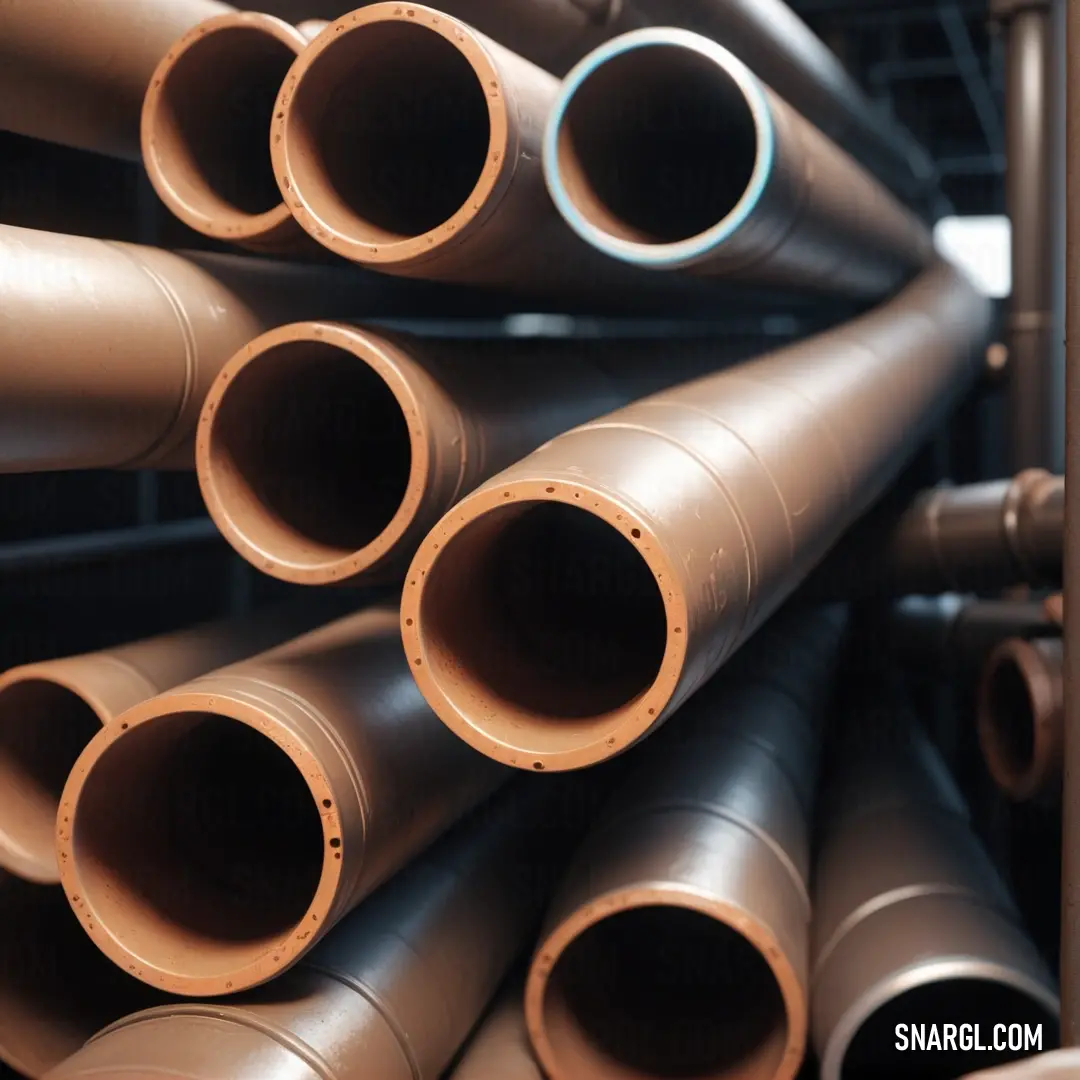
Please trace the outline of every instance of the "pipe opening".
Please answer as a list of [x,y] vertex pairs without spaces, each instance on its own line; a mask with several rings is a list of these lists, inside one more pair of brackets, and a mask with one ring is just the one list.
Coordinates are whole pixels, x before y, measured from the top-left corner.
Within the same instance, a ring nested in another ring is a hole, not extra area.
[[725,923],[682,907],[652,906],[623,911],[588,927],[558,958],[546,986],[543,1020],[553,1053],[567,1075],[587,1075],[595,1080],[691,1080],[754,1080],[772,1078],[784,1056],[788,1023],[782,993],[767,962],[748,940]]
[[617,54],[588,74],[567,103],[559,134],[556,162],[566,195],[589,223],[618,239],[649,244],[680,242],[694,237],[722,222],[735,208],[749,186],[761,148],[756,120],[741,86],[714,60],[678,45],[648,45]]
[[150,137],[158,167],[181,201],[206,214],[235,213],[258,215],[274,209],[282,200],[270,157],[270,130],[277,94],[297,54],[274,35],[256,27],[223,27],[205,35],[178,56],[162,84],[155,123]]
[[250,544],[283,563],[313,568],[346,558],[375,540],[390,523],[406,496],[412,460],[408,423],[394,393],[374,369],[343,348],[323,342],[297,341],[277,344],[240,369],[224,391],[211,424],[209,450],[210,483],[231,524]]
[[[863,1021],[849,1045],[843,1063],[840,1080],[906,1080],[955,1080],[973,1071],[989,1069],[1056,1046],[1058,1022],[1048,1010],[1020,989],[991,980],[958,978],[938,981],[909,990],[890,1000]],[[899,1029],[905,1032],[910,1050],[896,1050]],[[1042,1042],[1037,1046],[1030,1044],[1036,1025],[1042,1025]],[[974,1025],[978,1025],[979,1039],[984,1049],[974,1049]],[[951,1032],[953,1041],[945,1047],[943,1037]],[[935,1024],[938,1042],[932,1041]]]
[[260,959],[303,920],[321,878],[324,850],[320,812],[300,770],[273,741],[249,726],[212,713],[165,714],[130,729],[106,748],[84,781],[73,824],[72,842],[87,906],[128,953],[155,967],[194,978],[223,976]]
[[487,513],[450,538],[428,576],[419,611],[433,671],[490,705],[492,713],[510,722],[575,720],[574,730],[562,730],[561,737],[586,736],[609,721],[608,714],[637,700],[655,681],[665,653],[667,626],[663,599],[651,570],[633,545],[602,519],[586,511],[558,503],[524,501]]
[[297,190],[318,200],[317,214],[328,228],[363,243],[385,243],[404,240],[429,232],[452,217],[467,200],[483,173],[492,136],[485,90],[466,57],[437,32],[413,23],[386,21],[349,29],[324,48],[296,86],[290,109],[287,138],[297,149],[289,158]]
[[70,772],[83,749],[101,728],[101,721],[89,704],[71,690],[48,680],[32,678],[9,683],[0,693],[0,844],[18,865],[19,873],[30,873],[30,864],[35,864],[54,881],[56,870],[55,841],[56,817],[61,795]]
[[1036,706],[1024,674],[1015,656],[1006,654],[1001,656],[990,676],[987,699],[990,733],[996,745],[996,764],[1014,778],[1026,775],[1034,767],[1036,750],[1035,735],[1037,721]]

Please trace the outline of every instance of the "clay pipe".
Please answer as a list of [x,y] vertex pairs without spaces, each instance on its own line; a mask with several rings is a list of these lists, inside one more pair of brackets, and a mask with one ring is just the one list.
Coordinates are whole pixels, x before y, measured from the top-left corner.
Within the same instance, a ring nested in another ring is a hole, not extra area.
[[185,1003],[136,1014],[106,1030],[50,1075],[50,1080],[129,1075],[130,1071],[203,1080],[343,1080],[438,1080],[535,931],[541,909],[564,855],[588,821],[574,814],[575,798],[559,810],[561,783],[523,778],[378,891],[329,935],[307,960],[266,987],[211,1004]]
[[273,329],[243,348],[222,370],[205,397],[195,453],[200,485],[211,515],[232,546],[258,570],[297,584],[327,585],[365,576],[401,576],[424,535],[467,491],[558,433],[659,388],[749,356],[761,339],[690,340],[659,360],[656,341],[463,340],[423,338],[332,322],[307,322]]
[[[833,796],[823,815],[820,852],[815,870],[812,1032],[824,1080],[853,1076],[923,1077],[928,1074],[958,1077],[976,1064],[988,1066],[1008,1059],[1009,1053],[967,1053],[958,1042],[934,1052],[902,1052],[897,1025],[949,1025],[980,1024],[987,1044],[996,1022],[1042,1024],[1047,1046],[1055,1042],[1059,1001],[1053,979],[1024,930],[1005,886],[971,829],[962,801],[937,752],[906,717],[892,712],[893,727],[880,721],[881,699],[872,713],[856,703],[844,721],[832,771],[823,788]],[[897,752],[913,742],[920,744],[917,753]],[[904,732],[903,745],[890,736],[898,729]]]
[[630,32],[602,46],[576,65],[564,82],[544,133],[544,168],[548,189],[561,215],[578,236],[608,256],[634,266],[775,283],[870,298],[889,293],[934,258],[928,229],[876,180],[760,80],[739,58],[712,40],[688,31],[660,28]]
[[980,684],[977,713],[979,738],[985,763],[998,788],[1013,801],[1020,802],[1046,798],[1056,799],[1060,795],[1063,752],[1063,648],[1061,637],[1041,637],[1033,640],[1014,638],[1001,643],[987,661]]
[[219,670],[131,708],[92,739],[74,766],[61,798],[57,822],[57,847],[62,884],[85,929],[108,957],[151,985],[190,997],[232,993],[274,978],[296,962],[372,890],[505,780],[508,774],[454,739],[431,713],[414,685],[398,640],[396,606],[378,606],[342,619],[251,660]]
[[326,24],[314,19],[296,27],[263,13],[231,12],[201,22],[176,41],[159,63],[149,83],[142,110],[141,135],[143,160],[154,189],[173,213],[200,233],[259,252],[302,255],[322,250],[296,223],[282,199],[270,159],[268,140],[275,98],[294,59]]
[[659,738],[615,795],[572,863],[553,904],[530,970],[525,1001],[528,1030],[543,1070],[550,1080],[697,1077],[707,1080],[791,1080],[798,1072],[805,1052],[808,1007],[810,818],[817,771],[818,730],[843,627],[842,613],[828,610],[803,619],[773,623],[736,663],[687,706],[678,725]]
[[306,631],[342,610],[346,602],[336,603],[319,603],[260,612],[245,618],[204,624],[99,651],[13,667],[0,675],[0,867],[31,881],[56,885],[60,880],[55,851],[55,822],[61,791],[77,758],[96,733],[129,708],[206,672],[254,655]]
[[420,546],[406,579],[402,608],[404,645],[421,689],[443,721],[481,752],[522,767],[578,768],[612,756],[649,734],[704,683],[794,590],[849,525],[877,499],[974,378],[990,318],[990,304],[961,274],[941,263],[870,315],[729,370],[661,392],[558,437],[477,488],[442,519]]
[[0,473],[93,468],[193,468],[196,419],[206,392],[223,364],[244,344],[274,324],[313,316],[414,314],[420,304],[458,308],[462,297],[438,296],[431,289],[352,270],[306,267],[228,255],[178,254],[147,247],[0,226],[0,353],[8,359],[0,376]]

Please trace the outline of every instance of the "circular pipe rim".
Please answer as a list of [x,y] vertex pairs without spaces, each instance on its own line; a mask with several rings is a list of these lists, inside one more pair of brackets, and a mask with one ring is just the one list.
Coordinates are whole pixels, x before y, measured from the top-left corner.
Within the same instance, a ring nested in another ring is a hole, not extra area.
[[[351,851],[342,824],[337,796],[316,755],[274,716],[273,710],[235,696],[203,691],[190,691],[165,695],[131,708],[92,740],[73,769],[63,793],[57,820],[57,849],[61,884],[77,919],[100,950],[118,966],[159,989],[186,997],[223,996],[256,986],[275,978],[303,956],[334,922],[346,862],[363,854]],[[319,813],[324,841],[322,867],[317,888],[300,920],[268,946],[260,957],[223,975],[188,976],[168,969],[128,950],[101,921],[79,870],[75,840],[79,797],[93,769],[115,742],[145,724],[182,713],[203,713],[241,723],[272,741],[287,756],[303,778]],[[295,931],[310,924],[313,930],[302,936]]]
[[841,1080],[846,1054],[859,1030],[879,1009],[903,994],[941,982],[963,979],[994,983],[1027,996],[1054,1017],[1060,1015],[1060,1004],[1054,992],[1037,980],[1004,964],[968,957],[939,958],[929,964],[913,964],[881,980],[862,995],[844,1014],[831,1032],[821,1053],[820,1073],[822,1080]]
[[[516,167],[518,137],[515,123],[511,119],[502,75],[484,46],[480,35],[464,22],[426,6],[376,2],[332,21],[295,61],[276,100],[271,130],[271,156],[279,186],[284,190],[292,215],[301,227],[331,252],[355,262],[388,269],[422,263],[439,255],[447,247],[458,244],[491,215],[509,185]],[[352,32],[360,31],[368,26],[392,22],[408,23],[438,34],[468,61],[484,94],[488,112],[489,140],[484,166],[470,194],[451,217],[427,232],[397,240],[372,242],[357,239],[331,226],[317,211],[301,185],[297,185],[292,159],[290,132],[294,119],[293,103],[305,77],[322,54]]]
[[[195,456],[199,485],[209,514],[226,540],[243,559],[267,575],[289,583],[316,586],[344,582],[377,568],[383,561],[393,557],[396,546],[414,524],[421,509],[434,459],[432,429],[407,378],[392,357],[393,346],[380,337],[369,337],[363,330],[340,323],[316,320],[283,325],[260,335],[233,356],[214,380],[204,402],[197,425]],[[303,342],[336,346],[373,371],[390,390],[400,408],[409,433],[411,459],[405,494],[392,518],[371,542],[341,557],[301,563],[266,549],[247,535],[221,496],[213,455],[216,426],[221,404],[238,375],[268,350],[284,345]]]
[[565,951],[588,930],[613,915],[643,907],[660,906],[686,909],[717,921],[741,936],[755,948],[775,979],[784,1004],[787,1043],[773,1080],[794,1080],[802,1066],[806,1051],[809,1027],[809,995],[795,968],[765,924],[737,905],[688,889],[670,885],[652,884],[613,890],[595,898],[566,917],[540,941],[530,965],[525,992],[525,1013],[529,1037],[546,1075],[555,1080],[574,1080],[559,1064],[547,1035],[544,1021],[545,997],[552,972]]
[[[625,751],[640,740],[663,720],[666,710],[679,685],[688,651],[688,603],[674,566],[646,517],[626,502],[583,481],[552,478],[510,480],[482,488],[457,504],[426,536],[414,558],[405,581],[401,604],[401,627],[404,646],[412,673],[425,699],[442,722],[473,748],[497,761],[520,769],[567,771],[591,766]],[[425,585],[445,548],[459,533],[491,512],[520,503],[559,503],[599,517],[634,547],[652,574],[664,605],[667,624],[666,644],[660,666],[649,686],[630,703],[604,714],[611,722],[587,744],[564,750],[543,750],[529,743],[525,727],[517,729],[523,736],[512,743],[487,732],[473,716],[493,712],[489,703],[467,712],[445,688],[444,679],[433,675],[429,649],[423,636],[421,613]]]
[[[141,115],[141,148],[145,169],[155,191],[173,214],[196,231],[224,241],[238,243],[257,240],[288,223],[292,214],[284,199],[270,209],[259,214],[250,214],[235,208],[230,211],[218,209],[210,213],[181,196],[170,181],[168,169],[163,167],[156,145],[155,133],[163,105],[165,83],[179,59],[209,36],[224,31],[244,29],[262,32],[288,47],[298,55],[308,46],[308,39],[289,23],[277,17],[259,12],[239,11],[212,17],[197,25],[180,38],[159,63],[152,77],[144,99]],[[267,150],[270,155],[270,130],[267,134]]]
[[[561,216],[580,238],[610,257],[640,267],[662,270],[686,267],[704,259],[743,226],[761,200],[775,164],[777,135],[771,107],[763,84],[744,63],[722,45],[689,30],[663,28],[645,28],[626,33],[598,47],[579,62],[564,79],[544,132],[542,158],[546,187]],[[758,144],[750,180],[737,203],[724,218],[696,236],[669,243],[645,243],[614,236],[588,220],[581,212],[563,182],[559,162],[559,143],[569,105],[579,89],[604,63],[632,51],[652,47],[678,47],[695,53],[719,67],[741,89],[755,125]]]

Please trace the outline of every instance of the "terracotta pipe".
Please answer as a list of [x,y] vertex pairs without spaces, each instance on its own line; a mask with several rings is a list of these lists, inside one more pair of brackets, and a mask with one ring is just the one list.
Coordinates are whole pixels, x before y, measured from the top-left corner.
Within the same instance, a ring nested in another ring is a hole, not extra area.
[[1060,795],[1063,749],[1063,646],[1060,637],[1042,637],[1031,641],[1015,638],[1003,642],[987,660],[980,687],[978,710],[978,730],[985,763],[997,786],[1013,801],[1022,802],[1049,797],[1055,799]]
[[156,68],[144,99],[141,127],[142,154],[150,180],[164,204],[185,223],[205,235],[263,253],[289,254],[315,253],[322,250],[296,223],[281,196],[270,157],[268,140],[275,99],[292,62],[327,23],[313,19],[296,28],[270,14],[233,11],[199,23],[175,42]]
[[266,987],[223,1002],[175,1005],[138,1014],[110,1027],[49,1076],[51,1080],[139,1075],[182,1076],[189,1080],[371,1080],[437,1080],[464,1041],[532,933],[562,854],[575,838],[568,818],[551,820],[558,783],[522,781],[397,876],[335,930],[306,961]]
[[438,723],[415,688],[397,636],[397,607],[379,606],[338,621],[253,659],[212,673],[130,709],[91,740],[71,772],[57,817],[57,847],[62,884],[85,929],[106,955],[144,981],[186,997],[228,994],[272,979],[295,963],[370,892],[506,779],[508,773],[467,749]]
[[[159,61],[178,37],[203,20],[235,10],[230,5],[212,0],[69,0],[6,0],[0,12],[0,129],[118,157],[139,159],[139,118],[143,96]],[[260,0],[259,9],[288,20],[339,14],[345,3],[334,0]]]
[[661,270],[689,269],[697,274],[783,284],[867,298],[888,294],[933,259],[933,244],[927,228],[872,177],[763,82],[740,59],[714,41],[688,31],[660,28],[631,32],[604,45],[582,60],[567,76],[548,121],[543,148],[546,184],[562,217],[581,238],[606,255],[633,266]]
[[492,1012],[483,1022],[469,1044],[459,1064],[447,1080],[545,1080],[530,1045],[522,1003],[522,986],[515,980],[510,991],[504,994]]
[[937,752],[915,728],[893,711],[893,734],[907,729],[902,741],[888,736],[878,715],[855,708],[848,718],[833,772],[823,787],[830,794],[815,873],[812,1032],[821,1065],[821,1080],[853,1076],[923,1077],[927,1075],[959,1076],[977,1064],[989,1066],[1009,1059],[1009,1052],[966,1052],[961,1043],[935,1052],[902,1052],[895,1025],[946,1025],[981,1024],[982,1043],[991,1044],[995,1022],[1042,1024],[1047,1046],[1055,1043],[1058,1001],[1053,979],[1023,929],[1005,886],[972,831],[962,801]]
[[791,593],[846,529],[883,491],[976,375],[990,305],[959,272],[942,263],[871,314],[757,360],[652,396],[558,437],[482,485],[453,508],[423,541],[407,576],[402,607],[404,645],[423,693],[445,724],[482,752],[520,768],[578,768],[617,754],[650,733],[707,680]]
[[550,1080],[657,1080],[678,1076],[714,1080],[789,1080],[799,1072],[805,1050],[808,1002],[810,816],[817,771],[817,732],[844,623],[835,609],[801,621],[773,625],[751,649],[685,710],[678,726],[659,740],[584,842],[553,904],[529,973],[525,1001],[528,1030],[543,1070]]
[[409,314],[434,297],[430,290],[369,275],[212,254],[177,254],[152,248],[0,226],[0,353],[7,358],[0,381],[0,473],[88,468],[193,468],[196,418],[210,384],[226,360],[246,342],[273,325],[315,315]]
[[0,867],[31,881],[56,885],[60,880],[55,850],[56,815],[62,789],[77,758],[101,727],[113,722],[122,712],[194,677],[261,652],[317,625],[329,617],[330,608],[324,601],[312,607],[265,611],[240,619],[209,623],[99,651],[13,667],[0,675]]
[[201,489],[212,517],[234,548],[260,571],[297,584],[326,585],[366,576],[401,576],[423,537],[466,492],[558,433],[652,391],[750,356],[761,339],[690,340],[659,361],[657,342],[550,339],[432,339],[331,322],[307,322],[277,328],[252,341],[227,363],[207,393],[195,452]]

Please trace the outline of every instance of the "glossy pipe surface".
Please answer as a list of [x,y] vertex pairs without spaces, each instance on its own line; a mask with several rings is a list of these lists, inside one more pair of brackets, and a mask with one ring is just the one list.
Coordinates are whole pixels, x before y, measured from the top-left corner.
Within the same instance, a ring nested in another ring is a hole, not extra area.
[[566,78],[547,125],[543,149],[546,183],[559,212],[578,236],[614,260],[656,270],[689,269],[698,274],[784,284],[870,299],[891,292],[934,258],[928,229],[862,168],[769,88],[735,55],[709,39],[684,30],[649,29],[623,35],[590,54]]
[[255,339],[226,364],[206,396],[198,431],[196,459],[201,489],[211,515],[234,548],[262,572],[299,584],[326,585],[366,576],[402,575],[422,538],[461,497],[556,434],[664,386],[732,364],[760,348],[760,339],[686,340],[676,348],[656,341],[561,339],[435,339],[331,322],[308,322],[277,328]]
[[1060,794],[1063,752],[1063,645],[1060,637],[1042,637],[1030,641],[1014,638],[1003,642],[987,660],[980,686],[977,721],[980,743],[987,768],[1000,790],[1016,803],[1045,798],[1056,799]]
[[331,616],[326,602],[314,606],[265,611],[240,619],[209,623],[86,654],[21,665],[0,674],[0,867],[31,881],[56,885],[60,880],[55,849],[56,814],[62,789],[79,755],[102,726],[112,723],[122,712],[192,678],[263,651],[308,630]]
[[249,661],[219,670],[130,709],[95,737],[75,764],[61,798],[57,824],[57,849],[64,888],[86,931],[108,957],[148,983],[188,997],[233,993],[272,979],[295,963],[370,892],[505,780],[508,774],[455,740],[432,715],[412,681],[397,635],[397,607],[384,604],[337,621]]
[[438,1080],[534,931],[543,903],[563,855],[586,822],[574,812],[574,799],[560,809],[555,784],[522,780],[401,873],[345,920],[306,961],[268,986],[222,1002],[167,1007],[130,1017],[104,1032],[49,1076],[51,1080],[149,1075],[166,1080],[298,1080]]
[[254,12],[229,12],[201,22],[175,42],[157,66],[146,92],[141,119],[142,156],[150,179],[161,200],[184,222],[202,234],[259,252],[301,255],[320,251],[319,246],[298,226],[282,198],[270,159],[269,136],[274,104],[284,78],[295,59],[326,24],[316,19],[295,27],[273,16]]
[[407,576],[402,606],[403,640],[418,683],[440,719],[481,752],[523,768],[578,768],[617,754],[655,729],[720,667],[783,602],[849,526],[883,491],[974,378],[990,316],[990,305],[963,276],[943,263],[873,312],[841,327],[732,369],[667,390],[561,435],[479,487],[451,510],[422,543]]
[[[0,9],[0,128],[18,133],[108,155],[138,160],[139,156],[139,117],[143,98],[155,68],[176,38],[203,20],[234,10],[230,5],[212,0],[7,0]],[[344,4],[328,0],[260,0],[259,9],[284,18],[302,18],[339,13]]]
[[975,1053],[962,1045],[906,1054],[897,1045],[895,1025],[939,1024],[980,1024],[988,1033],[1003,1017],[1012,1023],[1042,1024],[1047,1046],[1055,1041],[1059,1002],[1053,980],[1024,930],[1003,882],[972,831],[963,802],[936,749],[907,718],[886,706],[869,709],[856,704],[846,719],[832,773],[822,788],[828,794],[815,874],[812,987],[812,1030],[824,1080],[853,1076],[923,1077],[927,1075],[959,1076],[976,1064],[994,1065],[1017,1055],[1006,1050]]
[[153,248],[0,226],[0,352],[7,360],[0,378],[0,473],[88,468],[192,468],[197,417],[208,388],[223,364],[244,344],[272,325],[313,316],[410,314],[432,297],[428,289],[350,270],[317,269],[234,256],[197,253],[178,254]]
[[686,708],[677,726],[658,740],[587,838],[557,895],[530,970],[526,993],[527,1028],[544,1071],[552,1080],[692,1077],[708,1080],[790,1080],[799,1071],[805,1050],[808,1006],[810,817],[817,775],[818,729],[844,624],[842,611],[834,609],[771,625],[739,660]]

